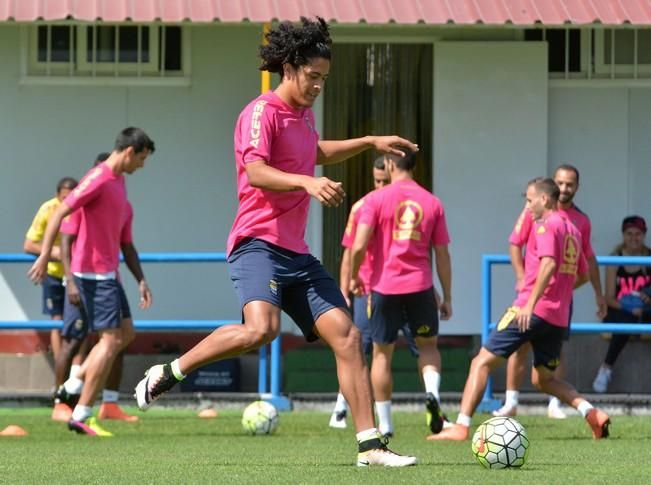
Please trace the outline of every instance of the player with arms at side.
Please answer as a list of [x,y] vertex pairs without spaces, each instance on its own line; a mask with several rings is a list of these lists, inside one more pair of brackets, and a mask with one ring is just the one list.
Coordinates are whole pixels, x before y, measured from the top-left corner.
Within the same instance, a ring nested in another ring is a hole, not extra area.
[[397,136],[374,136],[338,141],[319,140],[311,108],[322,89],[330,71],[331,41],[326,22],[319,18],[314,21],[303,18],[300,27],[285,21],[267,34],[268,44],[261,46],[262,70],[278,73],[282,79],[275,90],[262,94],[247,105],[237,120],[234,137],[239,206],[227,243],[229,272],[241,304],[243,325],[229,325],[218,328],[193,348],[171,363],[152,367],[136,388],[137,405],[143,410],[192,371],[206,364],[254,350],[272,341],[280,332],[280,311],[285,311],[301,329],[308,342],[322,338],[334,351],[340,387],[350,406],[357,432],[358,452],[357,466],[404,466],[416,464],[415,457],[398,455],[387,448],[375,426],[369,377],[361,346],[359,333],[354,326],[339,287],[309,250],[304,239],[311,196],[326,206],[339,206],[344,196],[342,184],[323,177],[314,177],[315,165],[340,162],[370,148],[389,153],[400,153],[394,145],[416,146]]
[[537,178],[529,182],[526,191],[527,207],[535,221],[535,229],[526,253],[524,279],[515,301],[500,320],[496,328],[491,331],[489,338],[472,362],[462,397],[460,413],[454,426],[428,438],[434,440],[453,440],[458,441],[468,439],[472,416],[482,397],[490,373],[514,352],[527,342],[531,342],[534,355],[534,367],[532,371],[532,383],[541,391],[556,397],[577,409],[586,420],[592,431],[593,439],[608,438],[610,419],[606,413],[594,407],[569,384],[557,378],[554,372],[559,363],[563,341],[569,320],[570,304],[574,288],[588,281],[588,267],[582,251],[581,234],[573,224],[556,210],[560,191],[552,178]]

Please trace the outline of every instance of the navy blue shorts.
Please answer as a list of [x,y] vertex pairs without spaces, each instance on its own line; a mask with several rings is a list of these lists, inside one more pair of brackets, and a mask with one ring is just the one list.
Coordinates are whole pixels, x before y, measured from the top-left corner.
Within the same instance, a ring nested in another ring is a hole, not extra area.
[[373,342],[381,344],[391,344],[397,340],[398,330],[407,324],[413,337],[433,337],[438,335],[439,322],[437,305],[432,287],[423,291],[399,295],[384,295],[375,291],[371,291],[371,322]]
[[82,340],[88,335],[88,327],[86,323],[87,319],[84,311],[83,306],[72,305],[66,295],[64,304],[63,319],[63,327],[61,333],[63,337],[69,340],[71,339]]
[[531,342],[534,358],[534,367],[543,366],[552,371],[560,364],[561,350],[566,333],[566,328],[553,325],[533,314],[531,318],[529,330],[521,333],[514,318],[503,330],[492,329],[487,342],[484,347],[494,354],[506,359],[526,342]]
[[42,296],[43,300],[43,314],[54,316],[59,316],[63,315],[65,294],[65,289],[62,283],[62,279],[48,275],[42,284],[43,292]]
[[315,322],[324,313],[334,308],[341,308],[348,312],[346,302],[338,286],[316,258],[309,254],[296,253],[259,239],[245,238],[236,246],[228,257],[229,272],[242,309],[248,303],[254,301],[265,301],[278,307],[290,316],[300,329],[308,342],[317,340],[318,336],[314,331]]
[[[74,278],[80,294],[83,310],[80,314],[83,324],[79,324],[73,312],[68,315],[64,316],[64,329],[61,334],[67,338],[83,339],[91,331],[98,331],[119,328],[123,319],[131,317],[129,305],[121,283],[115,279],[105,280],[97,280],[83,279],[76,276]],[[67,302],[68,307],[74,306]]]

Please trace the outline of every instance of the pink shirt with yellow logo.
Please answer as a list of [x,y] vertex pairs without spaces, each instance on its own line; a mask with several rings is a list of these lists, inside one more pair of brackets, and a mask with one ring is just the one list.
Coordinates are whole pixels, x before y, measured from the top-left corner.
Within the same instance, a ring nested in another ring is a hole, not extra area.
[[274,92],[270,91],[255,99],[244,108],[237,121],[234,134],[235,159],[236,163],[239,207],[227,241],[227,254],[231,252],[240,240],[247,237],[257,238],[298,253],[308,253],[309,249],[304,239],[310,200],[310,196],[304,191],[277,192],[252,187],[249,183],[245,167],[247,163],[262,160],[272,167],[288,173],[313,176],[316,163],[319,136],[315,128],[314,116],[311,108],[296,109],[283,102]]
[[534,314],[553,325],[561,327],[567,327],[569,323],[570,304],[577,275],[587,272],[587,263],[582,250],[582,241],[580,232],[573,224],[558,211],[554,211],[545,219],[534,223],[527,247],[525,258],[525,272],[523,285],[513,305],[521,308],[526,304],[535,284],[538,274],[541,257],[552,257],[556,264],[556,269],[542,295],[534,307]]
[[370,285],[373,290],[385,295],[414,293],[433,287],[432,269],[430,251],[433,245],[446,245],[450,243],[443,207],[439,199],[412,180],[401,180],[368,194],[362,207],[358,224],[367,224],[374,228],[373,243],[373,268]]
[[120,243],[132,241],[130,219],[133,215],[127,200],[125,183],[123,175],[116,175],[104,162],[89,171],[81,180],[79,184],[66,198],[64,202],[74,211],[79,212],[79,222],[77,236],[72,253],[71,270],[75,273],[108,273],[117,271],[119,262]]
[[[360,210],[365,201],[366,196],[354,204],[351,209],[341,244],[346,248],[352,248],[361,211]],[[368,245],[364,259],[359,269],[358,275],[363,284],[364,288],[369,293],[371,288],[370,288],[372,268],[373,241],[371,240]]]

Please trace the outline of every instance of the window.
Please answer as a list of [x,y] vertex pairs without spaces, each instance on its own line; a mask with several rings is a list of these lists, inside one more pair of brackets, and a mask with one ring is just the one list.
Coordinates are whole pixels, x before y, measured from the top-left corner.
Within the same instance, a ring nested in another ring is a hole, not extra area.
[[41,25],[31,28],[27,50],[29,57],[26,76],[91,78],[143,78],[182,77],[188,74],[183,63],[188,42],[180,26],[136,25],[124,25],[101,24],[97,25]]
[[595,31],[595,72],[620,77],[632,75],[636,77],[641,74],[645,77],[651,76],[651,29],[600,29]]
[[548,72],[553,73],[577,72],[581,72],[581,33],[579,29],[529,29],[524,32],[525,41],[546,41],[548,45]]

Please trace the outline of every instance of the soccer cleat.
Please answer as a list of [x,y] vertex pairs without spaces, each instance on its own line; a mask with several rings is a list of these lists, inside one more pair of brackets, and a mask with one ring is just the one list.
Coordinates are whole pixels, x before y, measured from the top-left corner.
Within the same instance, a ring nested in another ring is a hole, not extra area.
[[517,415],[517,406],[512,406],[505,403],[502,407],[492,412],[493,417],[513,417]]
[[80,398],[80,394],[72,394],[66,391],[64,384],[62,385],[56,390],[54,398],[55,398],[55,403],[61,403],[65,404],[72,409],[76,406]]
[[431,432],[434,434],[440,433],[443,428],[445,420],[445,417],[440,408],[440,406],[437,400],[432,393],[427,393],[426,398],[426,410],[427,424]]
[[51,419],[55,421],[67,422],[71,420],[72,414],[72,410],[67,404],[59,402],[55,402],[51,415]]
[[387,431],[389,432],[381,433],[383,440],[387,441],[392,438],[393,438],[394,434],[393,431]]
[[568,417],[565,413],[560,407],[556,406],[548,406],[547,414],[549,418],[554,419],[565,419]]
[[610,420],[609,416],[603,411],[597,408],[592,408],[587,414],[585,418],[592,430],[592,434],[594,439],[608,438],[609,434],[609,430]]
[[417,465],[417,458],[412,456],[402,455],[395,453],[387,447],[387,440],[378,437],[359,444],[360,449],[358,454],[357,465],[359,467],[379,466],[396,467],[403,467]]
[[142,411],[146,411],[154,401],[158,399],[163,394],[173,387],[178,381],[173,375],[169,363],[162,365],[156,365],[152,367],[145,372],[145,377],[138,384],[135,389],[134,397],[136,398],[138,407]]
[[429,435],[426,439],[436,441],[463,441],[469,439],[469,427],[457,424],[453,424],[452,426],[447,429],[442,430],[440,433],[436,434]]
[[598,373],[593,382],[592,386],[594,391],[598,393],[606,393],[610,382],[612,378],[612,369],[600,367]]
[[135,422],[139,420],[139,417],[134,415],[130,415],[126,413],[121,409],[117,403],[113,402],[103,402],[100,407],[98,415],[98,419],[103,420],[117,420],[129,422]]
[[68,423],[69,430],[74,431],[79,434],[82,434],[90,436],[109,437],[113,437],[114,435],[100,426],[97,421],[95,417],[90,417],[83,421],[79,421],[71,419]]
[[343,429],[347,427],[346,416],[347,418],[347,413],[346,409],[340,411],[332,413],[329,423],[329,426],[333,428]]

